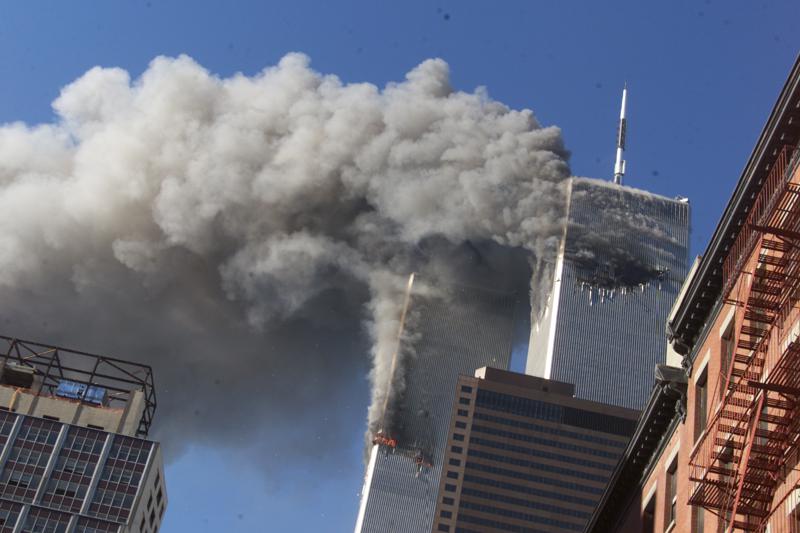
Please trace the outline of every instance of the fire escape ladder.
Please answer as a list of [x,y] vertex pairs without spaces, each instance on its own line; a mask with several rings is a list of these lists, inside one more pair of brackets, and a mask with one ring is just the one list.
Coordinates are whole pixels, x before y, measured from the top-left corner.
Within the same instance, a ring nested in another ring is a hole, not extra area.
[[757,228],[761,234],[757,262],[754,268],[743,320],[738,332],[737,349],[742,350],[753,348],[749,366],[732,364],[730,393],[744,389],[755,393],[749,406],[743,411],[734,408],[735,402],[724,402],[721,408],[735,425],[729,428],[729,435],[744,439],[736,457],[738,466],[734,479],[736,486],[729,512],[727,504],[723,508],[730,517],[729,531],[757,531],[770,512],[771,501],[777,485],[778,476],[788,444],[788,431],[794,402],[782,400],[776,389],[768,383],[771,359],[770,340],[779,341],[778,335],[773,326],[785,317],[789,297],[793,292],[786,289],[792,284],[797,262],[792,260],[796,248],[765,228]]
[[[746,437],[739,463],[740,467],[737,476],[737,487],[729,516],[733,517],[729,524],[728,533],[732,533],[736,529],[754,532],[757,528],[759,519],[766,517],[769,513],[769,502],[763,498],[757,499],[759,488],[768,489],[761,484],[769,478],[764,476],[764,471],[770,472],[767,466],[769,461],[765,464],[759,464],[753,449],[756,434],[760,424],[760,415],[763,409],[764,399],[763,392],[755,403],[755,409],[751,410],[753,418],[746,432]],[[742,516],[743,520],[737,520],[736,516]],[[751,521],[755,518],[756,522]]]
[[780,308],[787,262],[784,258],[785,247],[778,240],[759,235],[758,252],[749,276],[740,283],[735,303],[738,309],[733,352],[724,378],[720,405],[707,428],[703,443],[699,445],[692,457],[692,479],[696,484],[689,501],[731,518],[729,528],[755,532],[759,524],[769,513],[769,507],[782,454],[776,442],[785,440],[785,435],[777,429],[784,420],[778,413],[782,404],[767,401],[767,393],[759,386],[763,374],[771,332]]
[[736,310],[736,325],[733,352],[728,363],[719,403],[690,459],[690,478],[694,484],[689,500],[691,504],[702,506],[724,518],[727,532],[740,531],[765,532],[775,515],[774,498],[788,499],[776,493],[787,459],[800,444],[800,419],[796,406],[800,405],[800,268],[800,183],[795,171],[799,158],[796,151],[790,161],[791,147],[784,147],[778,155],[723,266],[724,294]]

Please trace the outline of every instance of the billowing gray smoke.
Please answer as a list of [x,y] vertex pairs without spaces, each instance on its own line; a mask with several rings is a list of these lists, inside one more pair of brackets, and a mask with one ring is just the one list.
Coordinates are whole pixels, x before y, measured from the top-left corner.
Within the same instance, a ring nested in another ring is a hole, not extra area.
[[526,247],[540,263],[551,257],[563,223],[563,183],[569,173],[559,129],[540,127],[529,110],[515,111],[489,98],[483,90],[465,94],[450,88],[447,63],[437,59],[422,62],[401,81],[381,89],[369,84],[349,84],[311,70],[306,56],[291,54],[256,76],[215,77],[188,57],[155,59],[141,77],[132,81],[124,69],[94,68],[66,87],[54,103],[55,122],[43,125],[8,124],[0,127],[0,319],[4,333],[153,363],[159,392],[158,435],[175,451],[181,442],[241,445],[271,432],[258,452],[266,457],[288,448],[300,453],[338,442],[336,405],[372,351],[373,425],[385,395],[406,278],[411,269],[430,268],[431,247],[481,240]]

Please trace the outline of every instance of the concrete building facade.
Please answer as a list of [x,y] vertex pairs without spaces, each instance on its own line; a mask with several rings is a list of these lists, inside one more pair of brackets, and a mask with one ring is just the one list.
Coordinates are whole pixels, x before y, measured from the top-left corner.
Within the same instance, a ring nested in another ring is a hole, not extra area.
[[516,531],[567,532],[582,531],[603,491],[636,425],[637,411],[574,398],[573,385],[491,368],[480,368],[474,376],[460,375],[456,386],[444,463],[444,472],[439,485],[433,531],[459,533]]
[[168,505],[161,450],[157,443],[145,440],[155,408],[152,371],[149,367],[111,358],[0,336],[0,533],[38,532],[59,533],[156,533]]
[[[551,286],[538,309],[534,309],[526,370],[526,374],[575,384],[577,398],[641,410],[651,389],[653,366],[663,361],[666,344],[664,324],[687,272],[689,221],[689,205],[686,199],[672,199],[629,187],[593,179],[571,178],[568,189],[567,224],[556,260]],[[625,369],[626,387],[616,387],[620,369]]]
[[800,151],[800,57],[782,90],[704,254],[670,317],[669,328],[673,349],[683,356],[680,367],[664,369],[635,433],[586,531],[594,532],[676,532],[699,533],[740,531],[764,533],[786,533],[800,531],[800,346]]

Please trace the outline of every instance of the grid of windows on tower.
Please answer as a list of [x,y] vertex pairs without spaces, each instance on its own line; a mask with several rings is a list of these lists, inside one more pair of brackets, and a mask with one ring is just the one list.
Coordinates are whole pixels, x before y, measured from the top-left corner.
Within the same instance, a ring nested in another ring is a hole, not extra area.
[[[142,439],[108,433],[97,429],[69,425],[57,421],[18,415],[11,412],[0,411],[0,533],[12,533],[17,527],[26,532],[63,533],[73,524],[71,531],[78,533],[92,533],[117,532],[121,524],[128,524],[138,494],[143,492],[142,484],[153,457],[154,443]],[[140,497],[150,499],[141,521],[148,526],[148,531],[155,531],[166,507],[165,496],[157,469],[154,483],[148,482],[153,489]]]
[[35,496],[37,488],[45,472],[45,468],[48,460],[53,451],[62,424],[46,420],[34,418],[25,418],[16,437],[12,442],[11,452],[0,476],[0,497],[23,502],[32,502]]
[[580,428],[623,436],[627,437],[632,434],[636,424],[635,420],[612,416],[585,410],[559,405],[537,400],[481,389],[477,395],[476,406],[526,417],[560,423]]
[[80,511],[107,437],[95,431],[77,427],[70,427],[63,443],[42,500],[43,505],[75,513]]
[[0,500],[0,533],[12,533],[15,524],[19,515],[21,507],[20,505],[5,501]]
[[117,435],[111,448],[92,502],[89,508],[89,514],[109,520],[123,522],[127,521],[133,502],[152,444],[148,442],[128,437]]

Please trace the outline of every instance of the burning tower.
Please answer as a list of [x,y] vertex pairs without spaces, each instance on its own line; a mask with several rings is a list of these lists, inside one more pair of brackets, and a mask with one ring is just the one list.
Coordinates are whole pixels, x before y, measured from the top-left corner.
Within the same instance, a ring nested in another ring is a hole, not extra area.
[[[687,273],[689,222],[689,203],[685,198],[672,199],[622,185],[625,163],[622,158],[625,142],[627,88],[623,92],[613,182],[572,177],[568,186],[567,222],[560,244],[551,285],[538,310],[534,308],[526,374],[576,384],[576,397],[636,409],[642,408],[651,389],[655,364],[664,362],[666,349],[665,323]],[[624,371],[625,387],[619,386],[619,378]]]
[[430,287],[433,281],[420,276],[412,276],[409,282],[402,322],[409,335],[401,332],[398,352],[405,354],[397,361],[393,373],[403,381],[402,391],[389,401],[384,425],[376,435],[369,453],[368,463],[355,532],[429,532],[432,528],[438,488],[447,441],[453,391],[460,374],[472,374],[477,367],[488,366],[504,369],[508,368],[514,342],[515,320],[527,312],[524,284],[518,291],[459,285]]

